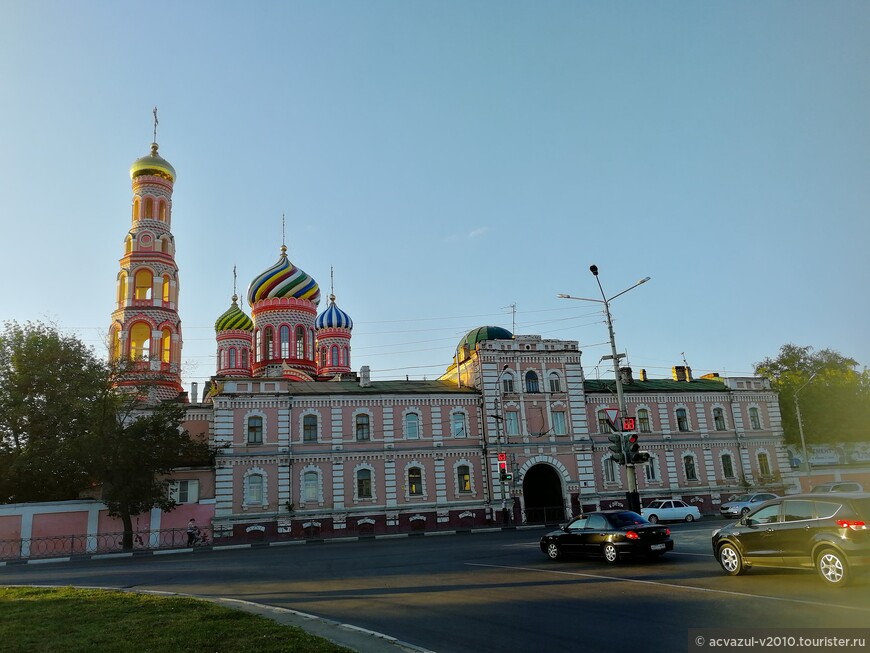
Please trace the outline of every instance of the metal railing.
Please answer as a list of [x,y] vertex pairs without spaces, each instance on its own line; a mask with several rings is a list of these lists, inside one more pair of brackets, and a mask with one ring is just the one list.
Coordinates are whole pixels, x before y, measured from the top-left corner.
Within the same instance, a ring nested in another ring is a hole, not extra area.
[[136,531],[132,533],[131,547],[124,549],[124,532],[119,532],[88,535],[70,535],[0,540],[0,560],[7,561],[13,560],[79,556],[191,547],[211,544],[211,533],[206,529],[200,529],[200,537],[190,544],[186,528],[178,528],[149,531]]

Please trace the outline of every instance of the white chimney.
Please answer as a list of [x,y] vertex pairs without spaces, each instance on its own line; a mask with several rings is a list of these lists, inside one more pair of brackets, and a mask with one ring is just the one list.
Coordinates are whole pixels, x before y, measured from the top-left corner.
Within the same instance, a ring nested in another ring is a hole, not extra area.
[[191,387],[191,403],[198,403],[198,382],[192,382]]
[[362,366],[360,370],[360,387],[369,387],[371,383],[370,376],[370,370],[369,366]]

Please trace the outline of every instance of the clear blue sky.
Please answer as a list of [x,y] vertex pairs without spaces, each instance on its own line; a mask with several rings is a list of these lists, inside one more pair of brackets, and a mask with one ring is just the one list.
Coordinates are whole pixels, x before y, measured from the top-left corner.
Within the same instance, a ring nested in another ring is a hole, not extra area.
[[600,305],[556,299],[557,293],[598,297],[589,264],[596,264],[610,296],[648,275],[652,280],[613,301],[617,342],[633,367],[664,378],[684,356],[696,374],[741,375],[786,343],[833,349],[870,365],[870,256],[870,2],[514,2],[465,0],[453,2],[146,2],[0,0],[0,183],[4,252],[0,258],[2,318],[51,321],[104,351],[123,240],[130,225],[130,163],[150,150],[153,106],[159,106],[159,152],[177,168],[173,224],[180,270],[185,386],[214,374],[214,321],[230,304],[236,265],[240,290],[278,259],[284,213],[289,258],[320,282],[326,306],[332,265],[338,304],[354,318],[353,366],[370,365],[375,379],[437,377],[450,363],[457,341],[469,329],[488,323],[513,329],[510,305],[516,304],[516,332],[579,340],[588,376],[613,376],[598,360],[610,350]]

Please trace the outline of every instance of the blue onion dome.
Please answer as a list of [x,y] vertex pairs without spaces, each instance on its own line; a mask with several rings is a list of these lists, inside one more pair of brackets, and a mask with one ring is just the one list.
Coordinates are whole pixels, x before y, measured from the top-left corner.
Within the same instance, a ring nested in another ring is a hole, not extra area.
[[327,309],[316,318],[315,325],[316,329],[331,328],[344,328],[350,330],[353,328],[353,323],[349,315],[335,305],[335,295],[331,294],[329,298],[330,303]]
[[232,297],[232,306],[217,319],[215,323],[215,331],[219,332],[231,330],[236,330],[253,331],[253,320],[241,310],[237,303],[238,297],[235,293]]
[[320,299],[320,288],[313,278],[288,260],[286,253],[286,246],[282,245],[280,258],[276,263],[253,280],[248,288],[248,304],[253,307],[259,301],[272,298],[288,298],[305,299],[317,305]]
[[174,183],[176,176],[175,170],[171,164],[158,155],[158,143],[152,143],[150,154],[136,160],[132,165],[130,171],[131,180],[142,175],[149,175],[161,177],[169,181]]
[[459,349],[467,347],[469,351],[473,351],[476,347],[477,343],[489,340],[509,340],[513,339],[513,335],[507,330],[503,328],[494,326],[482,326],[468,332],[459,343]]

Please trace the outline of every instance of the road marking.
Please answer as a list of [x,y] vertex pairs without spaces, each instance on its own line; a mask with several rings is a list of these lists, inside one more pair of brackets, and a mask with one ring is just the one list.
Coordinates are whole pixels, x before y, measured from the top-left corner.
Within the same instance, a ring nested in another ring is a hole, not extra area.
[[597,579],[656,586],[740,597],[744,598],[761,599],[814,606],[832,607],[870,613],[870,607],[834,604],[829,602],[821,602],[740,592],[698,587],[640,579],[616,577],[588,573],[520,567],[466,562],[465,565],[498,569],[504,569],[575,576]]

